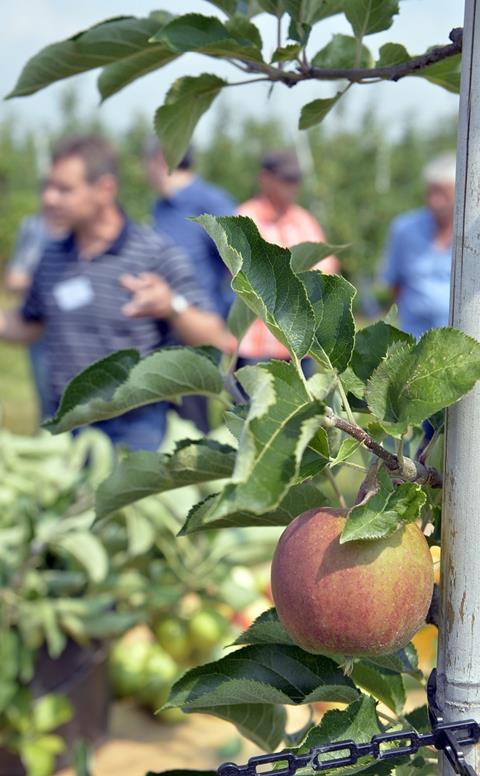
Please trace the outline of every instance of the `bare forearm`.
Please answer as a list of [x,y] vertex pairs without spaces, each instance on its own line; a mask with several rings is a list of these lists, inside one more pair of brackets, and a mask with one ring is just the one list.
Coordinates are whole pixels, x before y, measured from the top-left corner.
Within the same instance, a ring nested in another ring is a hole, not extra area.
[[173,316],[170,320],[171,325],[174,330],[177,337],[181,342],[187,345],[197,346],[204,345],[211,345],[225,352],[232,352],[236,344],[236,340],[227,329],[223,320],[215,314],[204,312],[192,306],[180,314]]
[[25,344],[29,344],[37,340],[41,335],[43,329],[42,324],[38,323],[25,321],[16,309],[10,310],[0,310],[0,338],[7,341]]
[[6,289],[13,292],[22,294],[26,292],[30,286],[31,282],[31,276],[26,272],[19,270],[11,270],[6,273],[4,282]]

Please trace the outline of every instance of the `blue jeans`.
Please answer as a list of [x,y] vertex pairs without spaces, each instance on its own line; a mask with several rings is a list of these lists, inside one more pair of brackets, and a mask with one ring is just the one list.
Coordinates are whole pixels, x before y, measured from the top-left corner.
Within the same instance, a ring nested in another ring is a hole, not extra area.
[[[132,451],[144,450],[149,451],[156,451],[162,443],[166,429],[166,421],[167,403],[163,402],[137,408],[117,417],[95,423],[91,426],[99,429],[109,436],[113,444],[125,445]],[[77,433],[81,432],[80,428]]]
[[50,384],[50,371],[48,361],[48,352],[43,337],[29,345],[28,349],[32,376],[37,395],[40,418],[44,420],[54,415],[57,407],[54,394]]

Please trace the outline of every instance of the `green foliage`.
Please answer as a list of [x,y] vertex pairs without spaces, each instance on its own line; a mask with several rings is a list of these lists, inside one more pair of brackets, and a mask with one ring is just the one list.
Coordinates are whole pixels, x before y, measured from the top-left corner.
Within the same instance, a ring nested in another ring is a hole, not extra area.
[[155,115],[155,127],[160,138],[165,155],[169,162],[170,169],[175,168],[182,158],[187,148],[198,120],[209,107],[224,86],[226,82],[214,75],[204,74],[197,77],[184,77],[179,79],[173,84],[166,97],[165,104],[158,109]]
[[110,477],[101,484],[96,495],[96,514],[101,517],[149,495],[196,483],[219,480],[230,477],[233,471],[236,450],[228,445],[223,445],[213,440],[184,440],[172,454],[141,452],[132,453],[117,463]]
[[258,645],[244,647],[213,663],[190,670],[173,685],[167,706],[178,706],[193,710],[226,705],[261,704],[279,704],[296,705],[322,701],[351,702],[359,696],[352,682],[332,660],[324,656],[310,654],[295,646],[283,645]]
[[369,380],[367,390],[367,401],[372,412],[387,432],[397,436],[406,432],[410,424],[417,423],[453,403],[470,390],[480,376],[480,344],[457,329],[432,329],[425,333],[417,344],[400,343],[392,348]]
[[232,288],[240,299],[246,303],[264,322],[277,339],[284,344],[294,358],[301,358],[307,354],[311,345],[315,327],[315,318],[303,284],[290,267],[291,255],[290,251],[268,243],[260,235],[253,221],[244,217],[216,217],[205,215],[195,219],[202,225],[215,242],[221,256],[232,275]]
[[55,417],[44,423],[45,427],[57,434],[96,420],[114,417],[124,413],[127,409],[181,396],[199,394],[216,396],[222,390],[223,384],[219,370],[202,349],[167,348],[141,359],[137,351],[129,350],[120,351],[97,362],[84,372],[82,379],[74,378],[67,387]]
[[251,626],[236,639],[235,644],[240,645],[271,644],[280,644],[293,645],[294,643],[289,635],[279,620],[275,609],[270,609],[260,615]]
[[[52,83],[92,69],[107,66],[100,77],[99,86],[103,99],[111,95],[136,78],[168,63],[177,56],[170,50],[161,44],[150,43],[152,36],[171,18],[170,14],[163,12],[155,12],[147,18],[142,19],[131,16],[117,17],[96,25],[61,42],[49,45],[31,59],[24,68],[15,87],[8,96],[13,97],[24,96],[34,93]],[[115,67],[116,63],[120,63],[122,68]]]
[[348,518],[340,540],[341,543],[363,539],[373,539],[389,535],[398,530],[401,526],[417,520],[426,501],[426,495],[422,490],[420,486],[412,483],[402,483],[395,490],[384,488],[371,498],[364,504],[356,506],[350,510]]

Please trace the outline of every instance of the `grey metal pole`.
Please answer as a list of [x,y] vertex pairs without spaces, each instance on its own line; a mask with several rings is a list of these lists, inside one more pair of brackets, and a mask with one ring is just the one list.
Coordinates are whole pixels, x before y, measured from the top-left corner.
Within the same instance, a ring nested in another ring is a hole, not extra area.
[[[447,413],[445,466],[442,523],[442,551],[441,574],[442,600],[438,663],[438,700],[446,721],[474,718],[480,723],[480,385]],[[451,301],[451,325],[480,340],[480,0],[466,0],[461,80],[460,121],[457,154],[456,198]],[[480,772],[480,748],[477,744],[466,752],[467,762]],[[440,770],[446,776],[454,773],[443,756]]]

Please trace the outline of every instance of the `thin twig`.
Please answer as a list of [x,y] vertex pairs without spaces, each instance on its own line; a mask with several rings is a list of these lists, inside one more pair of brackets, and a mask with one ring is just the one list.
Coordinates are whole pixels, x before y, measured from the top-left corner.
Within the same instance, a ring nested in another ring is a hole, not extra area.
[[272,80],[266,76],[265,77],[261,77],[253,79],[247,79],[242,81],[234,82],[229,82],[225,84],[225,86],[232,87],[261,82],[268,82]]
[[388,66],[379,66],[371,68],[321,68],[301,66],[298,71],[286,71],[265,63],[248,60],[244,60],[247,71],[253,73],[263,73],[272,81],[279,81],[290,87],[294,86],[301,81],[310,80],[346,80],[352,83],[360,83],[375,79],[391,81],[397,81],[407,76],[415,74],[430,65],[461,53],[462,47],[463,29],[455,28],[450,33],[449,37],[452,43],[434,48],[422,55],[414,57],[404,62]]
[[356,424],[335,415],[330,409],[325,416],[325,424],[338,428],[359,441],[385,463],[389,471],[405,481],[416,482],[435,488],[442,487],[442,478],[439,472],[432,467],[426,466],[405,456],[401,463],[398,456],[388,451],[371,437],[366,431]]

